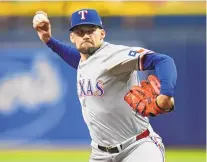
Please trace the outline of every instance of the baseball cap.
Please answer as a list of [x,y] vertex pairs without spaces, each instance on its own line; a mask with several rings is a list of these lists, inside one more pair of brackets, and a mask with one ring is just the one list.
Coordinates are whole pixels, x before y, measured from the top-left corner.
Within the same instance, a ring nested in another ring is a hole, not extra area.
[[96,10],[92,9],[83,9],[79,10],[73,13],[71,19],[71,26],[69,30],[70,31],[71,31],[77,26],[86,24],[87,25],[95,25],[100,27],[103,28],[102,21],[99,15]]

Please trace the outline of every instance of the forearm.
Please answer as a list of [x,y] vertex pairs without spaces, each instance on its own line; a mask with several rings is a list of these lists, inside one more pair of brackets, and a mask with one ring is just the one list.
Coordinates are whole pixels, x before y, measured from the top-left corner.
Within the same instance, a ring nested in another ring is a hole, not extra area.
[[157,75],[160,80],[161,84],[161,89],[160,93],[167,96],[173,97],[175,92],[177,76],[176,66],[175,65],[173,59],[168,57],[167,59],[161,61],[156,65],[155,66],[155,71]]
[[173,98],[175,91],[177,76],[177,72],[176,67],[174,61],[171,57],[161,54],[152,54],[150,55],[146,55],[144,63],[145,70],[150,69],[154,69],[160,81],[161,85],[160,95],[157,98],[157,105],[162,109],[166,111],[169,111],[173,109],[174,105],[174,98]]
[[160,93],[162,94],[157,97],[157,102],[158,106],[166,111],[169,111],[173,109],[174,105],[174,98],[173,98],[175,90],[176,85],[177,73],[175,65],[173,59],[168,57],[168,58],[162,61],[157,65],[155,66],[155,70],[157,75],[161,82],[161,90]]
[[173,97],[175,92],[177,76],[177,72],[176,67],[174,61],[171,57],[161,54],[149,54],[151,55],[146,55],[144,61],[144,66],[145,70],[150,70],[154,69],[156,73],[156,74],[159,79],[161,83],[161,87],[160,94],[168,96]]
[[53,52],[57,53],[64,61],[74,68],[77,69],[80,58],[80,55],[78,50],[77,49],[70,46],[66,44],[61,42],[58,40],[52,37],[48,40],[50,41],[47,41],[46,45],[50,48],[51,48]]

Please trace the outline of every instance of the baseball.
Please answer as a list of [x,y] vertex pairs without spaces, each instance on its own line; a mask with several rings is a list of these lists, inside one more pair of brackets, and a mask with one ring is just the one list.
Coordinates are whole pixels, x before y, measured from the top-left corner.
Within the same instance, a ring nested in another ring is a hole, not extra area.
[[43,12],[37,12],[33,19],[33,26],[35,27],[39,26],[40,27],[44,26],[44,22],[47,21],[48,21],[47,14]]

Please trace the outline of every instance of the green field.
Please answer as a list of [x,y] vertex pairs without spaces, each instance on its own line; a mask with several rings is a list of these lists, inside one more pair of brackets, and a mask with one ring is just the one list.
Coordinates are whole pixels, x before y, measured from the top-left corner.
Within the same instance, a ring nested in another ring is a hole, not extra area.
[[[13,150],[9,151],[0,151],[0,162],[87,162],[89,157],[90,152],[86,150],[79,151],[65,150],[16,150]],[[166,162],[206,162],[206,150],[204,149],[199,149],[195,150],[191,149],[168,149],[166,152]]]

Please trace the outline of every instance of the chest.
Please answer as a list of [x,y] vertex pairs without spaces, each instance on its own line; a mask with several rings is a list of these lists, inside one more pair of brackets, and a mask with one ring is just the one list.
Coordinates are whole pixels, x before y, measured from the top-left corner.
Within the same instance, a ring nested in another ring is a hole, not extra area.
[[103,96],[104,94],[104,86],[106,82],[108,77],[107,75],[106,68],[103,61],[98,60],[94,60],[87,64],[81,65],[81,63],[77,70],[77,91],[79,98],[86,96]]

